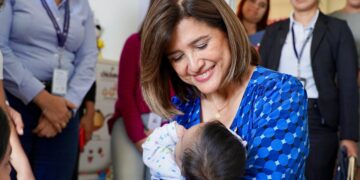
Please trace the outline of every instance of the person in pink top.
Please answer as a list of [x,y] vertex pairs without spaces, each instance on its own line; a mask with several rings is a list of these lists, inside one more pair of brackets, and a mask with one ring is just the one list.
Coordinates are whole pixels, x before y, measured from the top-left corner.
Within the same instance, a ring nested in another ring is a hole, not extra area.
[[135,33],[129,37],[125,43],[120,59],[118,81],[118,98],[115,105],[115,111],[114,116],[110,119],[108,123],[111,136],[111,142],[112,162],[114,170],[114,179],[144,179],[145,175],[145,167],[142,161],[141,153],[142,151],[141,145],[145,140],[149,131],[145,130],[143,120],[148,119],[150,111],[143,99],[140,86],[140,47],[141,49],[140,40],[140,33]]
[[109,123],[109,127],[112,131],[114,124],[119,117],[122,117],[128,137],[135,144],[139,151],[141,151],[141,145],[145,138],[147,137],[144,130],[144,126],[141,117],[142,114],[150,113],[150,110],[147,106],[142,97],[140,85],[140,65],[139,67],[140,59],[140,33],[135,33],[130,36],[125,43],[120,59],[119,67],[118,84],[118,98],[115,105],[115,112],[114,116],[110,119]]

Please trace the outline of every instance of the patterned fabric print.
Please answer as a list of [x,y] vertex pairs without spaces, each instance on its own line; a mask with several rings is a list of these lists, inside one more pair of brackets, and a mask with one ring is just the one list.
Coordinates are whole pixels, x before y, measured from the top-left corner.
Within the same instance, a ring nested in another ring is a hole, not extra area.
[[175,124],[177,122],[173,122],[160,127],[155,129],[153,133],[147,138],[146,142],[142,144],[143,152],[143,160],[146,165],[150,168],[151,176],[151,180],[184,180],[184,177],[182,177],[180,169],[177,165],[175,159],[175,149],[176,145],[179,140],[176,133]]
[[[304,171],[305,161],[309,151],[308,129],[307,118],[307,95],[301,83],[295,78],[289,75],[281,74],[258,66],[255,70],[251,78],[235,118],[231,126],[234,131],[247,142],[247,153],[246,171],[244,179],[304,179]],[[173,97],[173,102],[176,107],[184,113],[184,115],[175,116],[175,120],[180,124],[187,128],[200,123],[200,98],[183,103],[177,97]]]

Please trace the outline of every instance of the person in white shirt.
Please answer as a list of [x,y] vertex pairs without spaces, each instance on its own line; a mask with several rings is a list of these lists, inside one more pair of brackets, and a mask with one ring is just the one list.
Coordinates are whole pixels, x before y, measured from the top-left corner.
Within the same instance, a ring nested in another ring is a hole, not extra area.
[[303,84],[307,92],[308,98],[308,104],[307,108],[308,112],[310,148],[310,153],[306,163],[305,174],[306,179],[333,179],[336,158],[339,145],[346,147],[348,156],[357,156],[357,148],[356,143],[359,137],[359,116],[358,111],[359,105],[357,89],[357,78],[358,64],[355,43],[349,27],[344,21],[324,15],[319,9],[319,0],[290,0],[293,10],[290,18],[273,24],[267,28],[260,47],[261,65],[274,70],[297,77]]

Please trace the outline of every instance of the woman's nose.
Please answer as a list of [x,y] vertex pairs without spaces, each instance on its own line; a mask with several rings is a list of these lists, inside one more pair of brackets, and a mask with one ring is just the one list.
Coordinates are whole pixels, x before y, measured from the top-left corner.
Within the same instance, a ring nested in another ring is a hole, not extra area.
[[197,73],[200,72],[205,63],[202,59],[195,55],[190,55],[188,58],[188,69],[191,74]]

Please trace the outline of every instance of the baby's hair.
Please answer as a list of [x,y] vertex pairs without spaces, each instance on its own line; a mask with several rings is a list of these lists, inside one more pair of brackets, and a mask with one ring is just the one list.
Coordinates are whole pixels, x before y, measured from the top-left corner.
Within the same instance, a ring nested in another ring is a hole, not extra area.
[[10,130],[10,128],[8,120],[4,111],[0,107],[0,162],[3,161],[7,149],[9,144]]
[[235,136],[219,121],[213,121],[205,124],[203,128],[200,129],[199,139],[189,148],[185,150],[182,159],[182,173],[185,178],[189,180],[232,180],[241,179],[245,171],[246,150],[241,141]]

